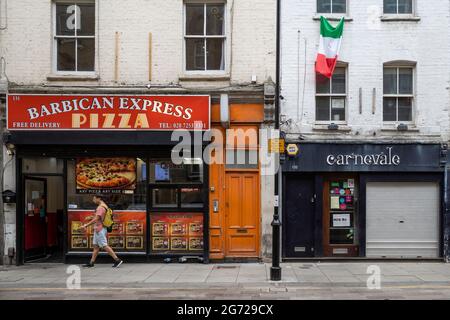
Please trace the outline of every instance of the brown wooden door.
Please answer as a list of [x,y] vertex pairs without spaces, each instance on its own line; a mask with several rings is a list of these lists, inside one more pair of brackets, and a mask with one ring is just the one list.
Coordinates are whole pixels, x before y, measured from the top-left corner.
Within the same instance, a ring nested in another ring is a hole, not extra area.
[[260,222],[259,205],[259,181],[257,172],[227,172],[226,176],[225,217],[225,230],[226,236],[225,255],[228,257],[259,257],[259,226]]

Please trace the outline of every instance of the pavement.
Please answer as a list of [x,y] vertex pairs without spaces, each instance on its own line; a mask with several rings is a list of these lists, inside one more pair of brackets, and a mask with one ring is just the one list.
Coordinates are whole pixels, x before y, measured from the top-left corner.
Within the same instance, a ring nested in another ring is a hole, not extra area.
[[282,281],[270,281],[270,264],[264,263],[189,264],[124,264],[118,269],[111,268],[111,264],[98,264],[94,268],[84,269],[77,265],[51,264],[28,264],[24,266],[0,266],[0,300],[19,299],[202,299],[356,299],[450,299],[450,264],[435,262],[324,262],[320,263],[282,263]]

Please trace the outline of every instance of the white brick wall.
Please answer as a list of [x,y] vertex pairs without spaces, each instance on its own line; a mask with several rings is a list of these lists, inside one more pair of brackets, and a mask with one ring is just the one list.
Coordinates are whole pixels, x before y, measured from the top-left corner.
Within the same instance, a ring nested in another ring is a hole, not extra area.
[[[85,83],[91,85],[114,85],[115,32],[120,32],[119,83],[127,85],[140,85],[148,83],[148,33],[153,32],[153,83],[163,85],[179,83],[179,77],[183,75],[183,0],[156,1],[152,0],[97,0],[98,26],[99,66],[97,70],[100,76],[100,81]],[[7,63],[7,74],[11,82],[30,85],[59,84],[54,81],[48,81],[46,76],[52,74],[52,41],[51,0],[9,0],[8,5],[8,29],[0,32],[0,56],[5,56]],[[243,84],[250,83],[252,74],[257,76],[258,83],[263,83],[268,76],[275,77],[275,18],[276,0],[249,1],[245,0],[228,0],[226,20],[228,31],[233,30],[232,41],[232,66],[226,72],[231,75],[231,84]],[[228,56],[230,60],[231,37],[228,33]],[[234,11],[232,28],[230,28],[232,6]],[[194,86],[206,85],[201,82],[196,82]]]
[[[383,0],[348,0],[348,17],[354,20],[345,23],[340,59],[349,63],[348,74],[347,126],[351,129],[350,133],[341,132],[332,134],[317,130],[315,123],[315,79],[314,64],[318,48],[320,21],[312,20],[316,13],[316,0],[284,0],[282,5],[282,96],[281,113],[293,122],[283,127],[290,133],[300,133],[310,139],[380,139],[437,140],[449,138],[449,79],[450,71],[449,2],[440,0],[416,1],[418,6],[416,11],[421,21],[381,22]],[[402,133],[382,130],[383,63],[393,60],[409,60],[417,62],[416,75],[416,111],[415,123],[419,132]],[[375,114],[372,114],[372,88],[377,90]],[[362,114],[359,114],[359,88],[362,88],[363,96]],[[306,61],[306,82],[303,81]],[[300,30],[300,51],[298,38]],[[303,85],[305,92],[303,99]]]

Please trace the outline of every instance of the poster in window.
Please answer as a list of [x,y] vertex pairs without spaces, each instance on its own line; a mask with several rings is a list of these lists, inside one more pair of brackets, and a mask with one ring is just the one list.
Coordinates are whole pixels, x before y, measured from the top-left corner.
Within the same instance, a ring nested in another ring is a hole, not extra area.
[[144,248],[143,245],[143,237],[139,236],[127,236],[126,239],[126,248],[129,249],[135,249],[139,250]]
[[351,227],[351,215],[349,214],[333,214],[332,217],[332,226],[335,227]]
[[177,252],[182,251],[187,251],[185,252],[203,250],[203,213],[156,213],[151,215],[152,231],[152,250],[169,252],[173,251]]
[[168,237],[153,237],[152,245],[152,249],[157,251],[160,250],[169,250],[170,248],[170,238]]
[[155,164],[155,179],[156,181],[161,182],[170,181],[170,170],[168,165],[160,163],[156,163],[158,164]]
[[91,193],[93,194],[98,193],[133,193],[136,187],[136,159],[124,157],[104,158],[97,157],[95,158],[78,158],[76,162],[76,192],[80,194]]
[[201,237],[193,237],[189,238],[189,250],[203,250],[203,238]]
[[171,240],[171,249],[174,250],[181,250],[186,251],[188,248],[188,241],[186,237],[172,237]]
[[[141,252],[145,251],[146,217],[146,211],[130,211],[114,210],[113,215],[114,223],[112,232],[107,234],[108,241],[113,248],[123,252]],[[81,230],[80,226],[89,222],[94,218],[94,210],[68,210],[68,226],[70,245],[70,251],[88,251],[93,248],[92,244],[94,231],[92,225],[86,229]],[[89,239],[89,243],[83,244],[81,238]],[[129,242],[126,242],[126,237],[130,237]]]

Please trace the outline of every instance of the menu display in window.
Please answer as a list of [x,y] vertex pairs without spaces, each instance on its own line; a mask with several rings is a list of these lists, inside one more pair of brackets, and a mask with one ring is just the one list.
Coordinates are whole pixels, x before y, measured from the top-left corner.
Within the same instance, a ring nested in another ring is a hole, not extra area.
[[195,213],[179,213],[173,214],[160,213],[151,215],[152,231],[152,250],[156,252],[169,251],[177,252],[184,251],[200,251],[204,249],[203,236],[203,214]]
[[[113,216],[114,222],[112,232],[108,233],[108,244],[115,250],[133,252],[140,252],[145,251],[146,231],[146,211],[114,211]],[[81,225],[85,224],[92,220],[95,214],[94,210],[69,210],[68,214],[69,234],[69,246],[71,250],[80,251],[90,251],[93,247],[93,235],[94,231],[92,225],[85,230],[81,230]]]

